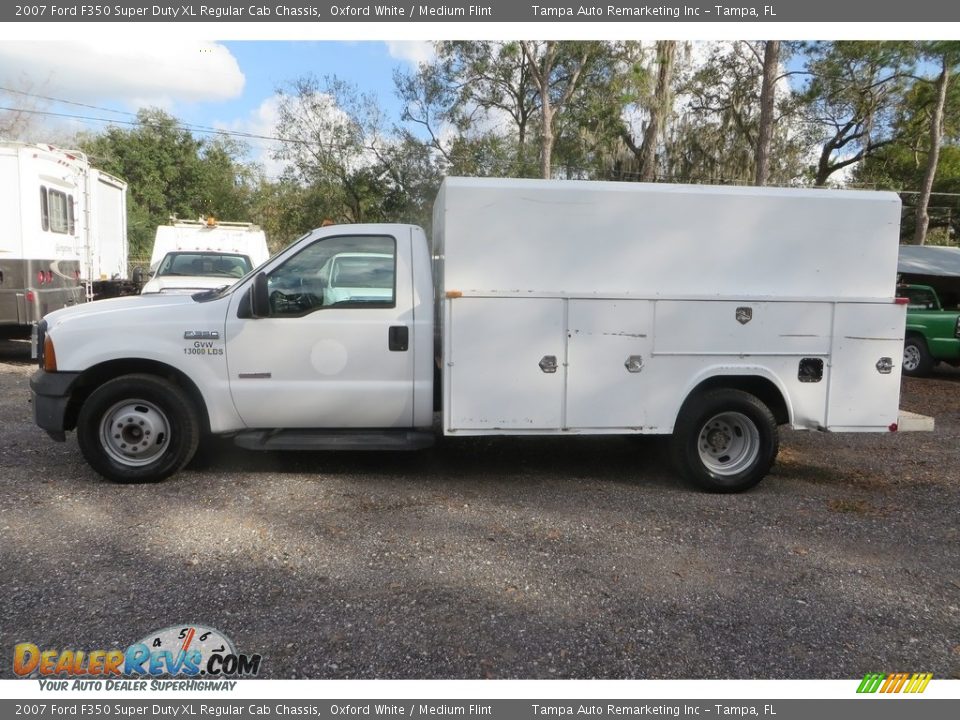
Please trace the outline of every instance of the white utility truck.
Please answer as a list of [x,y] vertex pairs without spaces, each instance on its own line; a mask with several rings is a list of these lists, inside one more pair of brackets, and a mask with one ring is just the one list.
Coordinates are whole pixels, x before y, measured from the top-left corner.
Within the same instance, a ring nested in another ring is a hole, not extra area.
[[115,286],[127,278],[126,183],[92,167],[83,154],[46,145],[2,143],[0,147],[0,215],[6,223],[0,236],[0,332],[10,335],[28,334],[32,325],[49,312],[93,298],[99,293],[110,295],[124,294]]
[[76,427],[81,452],[98,472],[115,481],[156,481],[176,472],[190,460],[203,433],[233,436],[239,446],[256,449],[409,449],[431,444],[436,382],[445,435],[672,434],[673,457],[682,476],[709,490],[732,491],[750,488],[766,475],[778,452],[778,425],[810,430],[880,432],[909,428],[898,412],[905,308],[894,296],[900,211],[899,198],[890,193],[560,181],[447,178],[435,200],[432,248],[421,228],[401,224],[328,226],[312,231],[228,289],[196,294],[126,298],[55,312],[42,323],[38,347],[41,370],[32,378],[36,422],[57,440]]
[[150,262],[150,280],[143,286],[142,293],[178,292],[182,293],[215,288],[231,284],[268,259],[269,254],[265,233],[257,226],[250,223],[222,222],[210,217],[195,221],[173,219],[170,225],[158,226]]

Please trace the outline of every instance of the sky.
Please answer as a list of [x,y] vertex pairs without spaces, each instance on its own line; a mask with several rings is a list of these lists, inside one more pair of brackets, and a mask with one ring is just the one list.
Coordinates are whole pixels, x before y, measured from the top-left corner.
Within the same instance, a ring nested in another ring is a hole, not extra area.
[[[276,90],[307,74],[334,75],[378,96],[389,116],[399,120],[401,108],[393,87],[394,68],[413,70],[417,62],[431,58],[431,44],[417,41],[310,41],[244,41],[214,42],[188,39],[172,40],[169,35],[154,39],[75,40],[51,42],[0,40],[0,88],[21,92],[0,92],[0,106],[26,108],[59,115],[35,115],[35,122],[43,122],[53,142],[62,143],[77,130],[100,131],[111,121],[129,122],[139,107],[158,107],[191,125],[272,136],[276,114]],[[265,163],[270,171],[269,142],[249,141],[251,158]]]

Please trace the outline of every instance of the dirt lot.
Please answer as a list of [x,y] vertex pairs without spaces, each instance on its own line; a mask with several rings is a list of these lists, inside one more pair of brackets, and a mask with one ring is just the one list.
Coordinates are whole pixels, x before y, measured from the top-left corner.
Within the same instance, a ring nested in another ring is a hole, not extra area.
[[56,444],[32,425],[24,344],[0,344],[0,638],[0,677],[10,677],[13,644],[30,640],[42,647],[94,649],[128,645],[156,629],[188,622],[206,623],[232,637],[241,652],[264,654],[262,675],[272,677],[854,678],[867,672],[928,671],[939,677],[960,677],[960,373],[948,369],[927,380],[904,380],[902,406],[937,417],[935,433],[869,436],[786,433],[775,472],[753,492],[736,496],[704,495],[676,483],[652,439],[462,440],[416,454],[255,454],[220,442],[184,473],[158,486],[115,486],[100,479],[82,462],[74,437]]

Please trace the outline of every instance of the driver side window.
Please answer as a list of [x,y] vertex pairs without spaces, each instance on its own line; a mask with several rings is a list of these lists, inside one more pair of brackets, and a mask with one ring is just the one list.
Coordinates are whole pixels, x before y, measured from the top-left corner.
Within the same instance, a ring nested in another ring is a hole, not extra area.
[[352,308],[389,308],[395,306],[396,243],[393,237],[356,235],[328,237],[311,244],[268,275],[268,286],[271,317],[296,317],[329,307]]

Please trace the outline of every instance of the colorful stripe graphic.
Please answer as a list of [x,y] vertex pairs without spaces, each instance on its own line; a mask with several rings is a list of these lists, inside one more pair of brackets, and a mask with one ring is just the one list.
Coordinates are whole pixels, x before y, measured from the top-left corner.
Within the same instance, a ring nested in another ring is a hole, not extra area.
[[932,673],[892,673],[888,674],[876,673],[867,673],[857,689],[856,693],[923,693],[932,678]]

